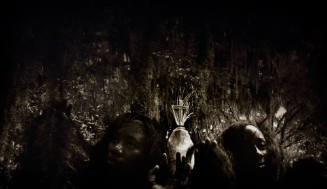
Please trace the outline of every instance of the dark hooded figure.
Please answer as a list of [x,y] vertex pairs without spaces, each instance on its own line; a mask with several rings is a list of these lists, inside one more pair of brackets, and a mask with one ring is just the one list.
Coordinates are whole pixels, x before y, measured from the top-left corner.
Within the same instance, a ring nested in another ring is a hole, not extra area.
[[245,123],[238,123],[233,125],[225,131],[222,135],[222,142],[225,149],[229,152],[231,156],[237,182],[237,187],[244,187],[244,186],[256,188],[260,188],[267,187],[271,188],[274,187],[277,181],[279,173],[279,158],[277,149],[272,139],[258,128],[255,124]]
[[160,159],[162,152],[163,154],[164,133],[156,122],[144,116],[128,113],[118,117],[109,127],[108,131],[99,143],[95,147],[91,155],[91,162],[90,167],[84,177],[81,188],[149,188],[147,176],[148,172],[155,164],[156,160]]

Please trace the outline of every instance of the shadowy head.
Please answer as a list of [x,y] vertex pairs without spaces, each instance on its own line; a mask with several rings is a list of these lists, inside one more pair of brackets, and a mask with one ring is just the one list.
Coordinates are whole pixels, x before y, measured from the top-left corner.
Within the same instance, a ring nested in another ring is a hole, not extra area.
[[144,116],[128,113],[120,116],[110,125],[108,131],[100,142],[96,145],[96,149],[93,158],[112,168],[116,168],[121,171],[129,171],[136,167],[140,167],[143,169],[147,169],[153,165],[155,160],[159,159],[163,151],[164,133],[160,129],[160,127],[157,122]]
[[260,177],[271,180],[276,180],[278,175],[278,154],[275,145],[273,141],[269,136],[269,135],[261,130],[253,123],[240,122],[234,124],[225,131],[222,135],[222,143],[225,149],[230,153],[232,157],[236,175],[238,175],[245,178],[250,177],[254,178],[256,177]]
[[195,154],[195,158],[196,162],[194,168],[193,175],[194,180],[192,182],[192,188],[212,188],[213,186],[217,188],[234,188],[235,180],[235,175],[233,170],[232,163],[227,153],[220,146],[217,142],[211,142],[210,143],[208,139],[205,143],[201,143],[197,144],[197,150]]

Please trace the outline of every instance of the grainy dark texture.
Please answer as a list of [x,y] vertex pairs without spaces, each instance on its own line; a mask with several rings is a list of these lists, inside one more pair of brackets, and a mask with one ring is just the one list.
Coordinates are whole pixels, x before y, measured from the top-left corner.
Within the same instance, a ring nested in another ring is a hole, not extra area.
[[[301,157],[312,156],[325,163],[327,158],[326,107],[326,95],[325,78],[327,73],[326,58],[326,24],[323,13],[319,10],[295,9],[227,9],[202,6],[201,8],[172,8],[162,5],[139,5],[130,2],[127,6],[99,5],[90,3],[81,8],[55,8],[51,6],[22,8],[14,6],[9,6],[5,16],[5,51],[1,72],[1,86],[0,153],[1,175],[10,180],[23,161],[19,159],[29,146],[29,138],[28,134],[34,120],[43,115],[46,110],[53,108],[53,102],[67,101],[70,109],[68,117],[77,125],[78,131],[90,146],[99,141],[111,120],[125,112],[136,112],[158,120],[166,130],[174,127],[174,120],[170,110],[170,105],[175,103],[177,95],[185,96],[193,91],[190,98],[191,110],[195,114],[187,124],[189,132],[200,132],[200,137],[216,138],[232,123],[242,120],[256,121],[260,127],[270,133],[282,152],[282,162],[286,165]],[[49,134],[61,135],[58,129],[42,130],[44,135]],[[75,150],[83,157],[84,151],[77,146]],[[46,142],[56,145],[55,140]],[[67,146],[71,145],[67,139]]]

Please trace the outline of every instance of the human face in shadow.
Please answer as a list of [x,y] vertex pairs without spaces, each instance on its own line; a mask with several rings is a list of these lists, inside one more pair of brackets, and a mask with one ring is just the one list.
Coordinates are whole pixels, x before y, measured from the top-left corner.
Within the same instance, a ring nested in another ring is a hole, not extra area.
[[267,147],[265,138],[263,134],[259,129],[252,125],[247,125],[246,127],[245,125],[244,140],[244,144],[240,145],[242,146],[241,156],[244,161],[243,163],[245,163],[253,168],[264,168],[266,165],[266,163]]
[[125,168],[129,168],[134,166],[145,156],[146,152],[146,140],[145,133],[143,129],[144,126],[142,122],[138,120],[132,120],[134,121],[129,121],[122,124],[122,125],[113,136],[113,138],[109,142],[108,147],[107,162],[109,166]]

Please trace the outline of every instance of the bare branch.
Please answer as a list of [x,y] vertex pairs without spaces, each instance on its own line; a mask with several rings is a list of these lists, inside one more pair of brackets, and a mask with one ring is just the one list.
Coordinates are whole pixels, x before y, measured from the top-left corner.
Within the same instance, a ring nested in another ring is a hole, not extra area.
[[287,141],[293,136],[300,130],[304,129],[306,126],[311,125],[310,121],[309,120],[308,118],[303,124],[300,125],[302,126],[296,127],[297,128],[291,130],[281,143],[282,144],[286,141]]
[[294,109],[295,109],[294,113],[293,113],[287,118],[285,120],[284,125],[283,123],[280,133],[281,131],[281,137],[280,144],[284,143],[284,137],[287,126],[290,121],[292,121],[295,116],[302,111],[304,107],[303,105],[299,105],[299,106],[296,110],[296,106]]
[[296,140],[292,142],[291,142],[284,147],[285,148],[287,148],[293,145],[294,145],[300,141],[305,137],[302,136],[300,137]]

